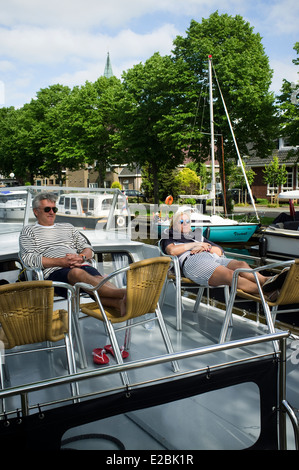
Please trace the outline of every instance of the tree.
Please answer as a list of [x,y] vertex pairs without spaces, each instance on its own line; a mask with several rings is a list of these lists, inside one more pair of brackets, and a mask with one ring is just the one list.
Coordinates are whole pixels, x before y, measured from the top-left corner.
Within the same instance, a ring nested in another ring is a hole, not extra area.
[[[294,147],[290,152],[297,155],[299,161],[299,146],[298,148],[299,140],[299,82],[295,83],[291,83],[284,79],[281,91],[281,95],[277,97],[280,109],[280,128],[281,132],[280,135],[288,139],[288,144]],[[295,65],[299,65],[299,42],[296,42],[294,48],[298,55],[297,59],[294,59],[293,62]],[[296,145],[297,149],[295,150]]]
[[64,102],[61,103],[55,114],[59,115],[60,123],[57,137],[59,141],[59,148],[57,152],[57,156],[61,164],[68,168],[80,168],[88,164],[94,165],[99,175],[98,182],[101,187],[105,180],[107,168],[116,161],[112,158],[117,158],[112,150],[112,136],[116,131],[113,118],[118,94],[121,83],[116,77],[106,78],[101,76],[95,83],[87,82],[81,87],[74,87],[71,93]]
[[2,111],[3,120],[1,120],[2,132],[2,137],[0,147],[2,169],[5,169],[6,174],[10,172],[14,172],[18,181],[22,184],[27,181],[34,183],[34,178],[36,175],[49,177],[53,174],[61,175],[61,164],[55,158],[59,143],[57,139],[56,131],[59,124],[60,120],[56,118],[52,118],[54,111],[58,105],[69,93],[70,88],[59,85],[54,85],[46,89],[41,89],[37,94],[36,99],[32,100],[21,108],[16,110],[12,108],[6,111]]
[[[239,15],[233,17],[226,14],[222,15],[215,12],[207,19],[202,19],[201,23],[192,20],[185,38],[178,36],[174,42],[175,47],[174,52],[176,59],[183,59],[198,76],[198,84],[207,97],[208,55],[213,55],[214,71],[216,75],[233,125],[236,138],[241,155],[253,153],[263,157],[270,154],[273,148],[278,127],[273,93],[269,92],[272,76],[268,58],[265,54],[260,35],[253,32],[253,28]],[[223,172],[224,162],[230,159],[237,159],[233,141],[215,81],[213,85],[214,91],[214,113],[215,135],[217,135],[217,159],[220,166],[222,179],[224,173],[227,177],[228,171]],[[210,128],[208,116],[201,113],[202,125],[201,130],[205,133],[201,141],[201,150],[199,160],[208,159],[210,152],[210,143],[208,135]],[[224,160],[221,156],[224,147]],[[251,150],[247,147],[252,144]]]
[[187,118],[191,122],[192,115],[190,108],[195,107],[194,84],[194,74],[188,71],[183,61],[177,61],[175,65],[169,56],[162,57],[157,52],[143,64],[138,64],[123,75],[123,91],[119,99],[119,105],[117,109],[117,125],[118,131],[114,137],[115,141],[114,148],[123,161],[132,164],[138,163],[140,167],[146,166],[149,170],[149,174],[152,179],[154,198],[155,203],[159,203],[159,173],[168,173],[184,160],[186,154],[185,150],[190,139],[190,128],[186,126]]
[[287,179],[287,173],[286,166],[285,164],[281,165],[279,165],[278,157],[274,157],[272,162],[264,168],[266,169],[264,171],[263,169],[265,183],[266,183],[275,188],[280,186],[281,185],[286,183]]
[[179,193],[185,195],[195,195],[199,193],[200,192],[201,184],[200,178],[197,176],[196,172],[192,170],[189,168],[185,168],[178,172],[174,180],[174,184],[178,186]]

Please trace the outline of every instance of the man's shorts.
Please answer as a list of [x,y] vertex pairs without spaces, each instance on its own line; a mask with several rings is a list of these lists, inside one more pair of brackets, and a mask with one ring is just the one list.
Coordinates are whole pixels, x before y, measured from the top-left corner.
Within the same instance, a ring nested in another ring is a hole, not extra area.
[[[71,269],[72,268],[63,268],[55,270],[51,273],[47,279],[47,280],[56,281],[67,283],[68,283],[68,274]],[[79,268],[82,269],[88,273],[93,276],[97,276],[101,275],[98,270],[93,267],[89,265],[84,265]],[[56,287],[55,290],[55,294],[61,296],[65,297],[66,293],[65,289]]]

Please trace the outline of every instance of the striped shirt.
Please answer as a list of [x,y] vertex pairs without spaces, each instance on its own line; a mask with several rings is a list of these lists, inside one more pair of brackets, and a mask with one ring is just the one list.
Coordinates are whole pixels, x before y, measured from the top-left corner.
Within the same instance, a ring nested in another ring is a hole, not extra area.
[[84,248],[92,248],[82,234],[69,223],[58,223],[51,226],[44,226],[37,224],[25,226],[22,230],[19,238],[20,252],[20,256],[25,265],[34,268],[39,268],[44,270],[44,277],[45,279],[54,271],[62,268],[58,267],[47,268],[45,270],[42,263],[42,257],[55,258],[60,258],[69,253],[81,253]]

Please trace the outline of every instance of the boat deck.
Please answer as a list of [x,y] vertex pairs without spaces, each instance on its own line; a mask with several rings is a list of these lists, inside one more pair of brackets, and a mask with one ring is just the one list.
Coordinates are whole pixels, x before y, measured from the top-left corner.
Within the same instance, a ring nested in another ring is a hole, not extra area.
[[[284,397],[294,408],[296,414],[299,408],[298,385],[299,337],[282,331],[269,335],[265,323],[234,314],[233,328],[226,343],[219,345],[219,339],[225,311],[215,306],[201,303],[198,312],[193,312],[195,301],[187,292],[183,299],[182,331],[177,330],[174,286],[169,284],[162,311],[175,353],[167,354],[158,326],[147,330],[143,324],[133,328],[129,358],[120,366],[110,354],[109,364],[100,366],[93,363],[92,350],[110,344],[102,323],[90,317],[82,317],[79,322],[87,360],[87,367],[82,367],[76,341],[74,346],[77,362],[77,373],[72,376],[67,373],[65,353],[63,349],[6,357],[4,367],[6,373],[4,387],[0,394],[0,437],[3,448],[15,452],[17,441],[19,450],[36,449],[52,450],[62,448],[80,449],[185,451],[203,449],[236,449],[252,448],[271,449],[298,448],[291,420],[287,418],[286,434],[287,446],[284,442],[283,427],[286,415],[280,405]],[[95,249],[100,272],[105,275],[128,263],[160,255],[158,247],[132,240],[129,233],[119,229],[115,232],[108,230],[83,231]],[[22,268],[18,260],[20,226],[16,223],[9,224],[3,222],[0,232],[0,278],[15,283]],[[279,342],[280,352],[274,353],[273,339]],[[77,394],[71,393],[70,381],[78,386]],[[124,342],[122,330],[118,335],[119,345]],[[30,204],[26,203],[26,216],[28,220]],[[64,308],[64,302],[58,301],[57,308]],[[179,370],[173,371],[174,360],[179,366]],[[60,193],[62,188],[50,188]],[[286,386],[284,371],[286,367]]]
[[[64,435],[62,448],[113,449],[139,450],[240,449],[252,447],[260,436],[260,393],[256,382],[247,382],[144,409],[122,413],[98,420],[88,422],[70,429]],[[177,331],[173,305],[167,301],[173,298],[170,285],[170,291],[163,308],[163,315],[171,338],[175,353],[181,353],[183,358],[178,361],[180,369],[178,373],[174,373],[170,362],[162,362],[165,357],[165,350],[158,326],[146,330],[143,324],[133,329],[130,356],[124,361],[129,369],[132,364],[138,367],[128,370],[129,388],[123,386],[116,360],[109,354],[110,364],[97,366],[93,363],[92,349],[106,345],[108,341],[102,323],[90,317],[81,318],[80,325],[87,357],[87,369],[77,369],[82,404],[89,399],[120,394],[124,397],[139,387],[147,387],[147,393],[150,401],[151,387],[157,383],[167,384],[170,398],[177,384],[177,377],[191,377],[201,372],[210,374],[218,364],[228,364],[261,354],[273,355],[272,343],[251,344],[237,348],[208,352],[218,343],[224,312],[214,307],[201,305],[199,313],[192,312],[194,300],[184,298],[183,331]],[[15,387],[24,384],[25,366],[30,372],[30,383],[37,383],[52,377],[62,377],[66,374],[63,350],[51,353],[45,351],[37,355],[26,355],[26,365],[22,356],[7,358],[7,367],[10,372],[10,386]],[[52,388],[43,387],[29,395],[29,405],[38,404],[39,408],[29,412],[38,414],[66,406],[64,402],[53,405],[41,405],[46,402],[59,399],[63,400],[69,396],[69,383]],[[230,340],[231,344],[247,338],[252,338],[267,334],[267,326],[236,316]],[[292,355],[299,343],[294,339],[287,359],[288,375],[288,400],[297,410],[299,405],[297,389],[298,371]],[[17,397],[10,397],[5,400],[7,415],[9,420],[9,409],[21,408]],[[288,447],[295,448],[292,426],[288,425]],[[150,365],[149,357],[158,363]],[[207,354],[198,354],[206,348]],[[68,442],[69,438],[75,438],[75,442]]]

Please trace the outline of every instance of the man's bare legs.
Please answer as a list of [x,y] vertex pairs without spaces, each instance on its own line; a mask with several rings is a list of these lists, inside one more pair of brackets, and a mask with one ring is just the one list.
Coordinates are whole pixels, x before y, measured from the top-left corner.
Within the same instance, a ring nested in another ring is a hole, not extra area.
[[[120,315],[124,316],[126,312],[126,288],[118,288],[113,284],[108,281],[98,290],[103,306],[112,307],[116,308],[120,310]],[[72,268],[69,272],[68,277],[68,281],[72,286],[78,282],[82,282],[96,286],[105,278],[101,276],[95,276],[91,275],[82,269],[78,268]]]
[[[209,285],[213,286],[226,285],[231,285],[232,283],[233,275],[235,270],[241,268],[250,268],[248,264],[242,261],[232,260],[227,267],[223,266],[217,267],[212,275],[209,280]],[[237,282],[237,287],[245,292],[253,294],[257,294],[259,293],[257,285],[253,273],[248,272],[244,272],[239,274]],[[259,280],[262,286],[268,278],[264,276],[259,273],[257,273]]]

